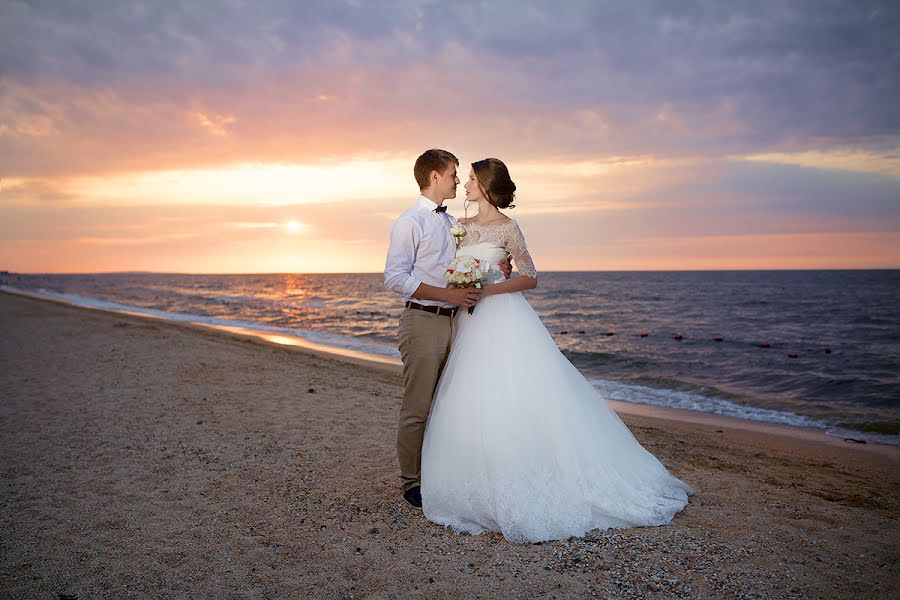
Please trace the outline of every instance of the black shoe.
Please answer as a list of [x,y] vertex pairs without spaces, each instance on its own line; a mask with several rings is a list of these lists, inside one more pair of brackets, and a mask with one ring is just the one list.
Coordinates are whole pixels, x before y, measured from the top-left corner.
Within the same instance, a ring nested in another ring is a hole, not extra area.
[[422,506],[421,488],[418,486],[406,490],[403,494],[403,497],[406,502],[412,506],[416,508],[421,508]]

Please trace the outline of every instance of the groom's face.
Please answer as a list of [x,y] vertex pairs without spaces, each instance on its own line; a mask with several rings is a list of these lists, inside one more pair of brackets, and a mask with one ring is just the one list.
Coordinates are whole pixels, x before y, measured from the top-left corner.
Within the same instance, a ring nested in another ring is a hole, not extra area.
[[443,174],[438,173],[437,181],[435,185],[442,199],[451,199],[456,197],[456,189],[460,181],[457,175],[457,166],[451,163],[447,168]]

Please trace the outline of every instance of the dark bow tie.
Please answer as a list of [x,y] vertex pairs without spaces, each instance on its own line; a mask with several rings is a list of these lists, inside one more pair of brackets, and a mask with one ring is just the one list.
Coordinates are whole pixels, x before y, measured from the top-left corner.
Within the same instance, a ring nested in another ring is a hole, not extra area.
[[440,213],[446,212],[447,208],[446,206],[442,205],[433,210],[435,211],[433,212]]

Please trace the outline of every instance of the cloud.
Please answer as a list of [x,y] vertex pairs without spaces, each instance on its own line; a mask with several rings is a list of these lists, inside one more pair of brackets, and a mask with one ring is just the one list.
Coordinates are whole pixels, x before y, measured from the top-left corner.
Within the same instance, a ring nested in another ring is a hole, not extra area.
[[26,204],[58,204],[74,200],[78,197],[67,189],[58,181],[42,179],[0,179],[0,201],[7,205]]
[[739,157],[735,159],[782,164],[798,165],[825,170],[838,170],[856,172],[881,174],[900,179],[900,147],[881,153],[877,153],[856,148],[842,149],[838,148],[831,151],[820,151],[814,150],[790,153],[782,152],[775,152]]
[[221,137],[225,137],[229,135],[229,127],[234,124],[236,119],[230,115],[208,115],[201,112],[195,112],[193,115],[198,125],[213,135]]
[[339,203],[353,200],[392,197],[397,198],[415,190],[411,164],[407,161],[374,157],[369,160],[326,161],[310,164],[229,164],[210,169],[186,169],[126,172],[102,176],[89,175],[52,178],[16,178],[3,180],[0,199],[7,205],[56,203],[65,199],[69,205],[83,206],[196,205],[223,206],[291,205],[328,202]]
[[873,149],[896,148],[900,137],[900,115],[893,106],[900,95],[900,76],[890,61],[900,50],[900,11],[891,2],[749,4],[738,2],[534,3],[330,2],[270,2],[251,3],[4,3],[0,11],[0,147],[7,175],[82,171],[105,172],[143,164],[164,167],[246,159],[305,161],[322,154],[407,153],[435,144],[520,158],[548,155],[721,155],[821,149],[852,145]]
[[78,3],[4,2],[0,12],[0,255],[73,266],[76,257],[97,268],[172,268],[189,255],[192,270],[312,269],[317,256],[337,270],[380,262],[390,221],[415,195],[409,165],[425,147],[448,147],[466,164],[489,155],[506,159],[521,190],[515,214],[551,268],[567,268],[574,252],[597,268],[605,252],[627,266],[629,257],[668,256],[678,248],[729,255],[726,244],[735,243],[750,257],[755,243],[772,243],[790,254],[789,236],[798,235],[807,251],[850,238],[867,258],[900,229],[897,151],[900,146],[900,71],[900,8],[887,1],[812,3],[801,0],[765,3],[648,0],[626,3],[367,1],[158,2],[144,3],[99,0]]
[[[882,174],[826,171],[802,166],[731,160],[706,161],[645,159],[586,162],[509,163],[519,189],[516,209],[508,213],[520,222],[539,267],[546,270],[657,268],[725,268],[733,257],[731,268],[830,266],[867,267],[900,265],[900,231],[900,180]],[[64,202],[0,203],[0,253],[15,270],[186,270],[210,272],[311,271],[378,271],[383,265],[391,221],[416,198],[411,176],[395,193],[307,203],[208,203],[132,201],[125,204],[91,203],[80,197]],[[452,213],[462,214],[462,196],[448,203]],[[173,190],[184,183],[172,180]],[[52,193],[67,194],[65,187]]]

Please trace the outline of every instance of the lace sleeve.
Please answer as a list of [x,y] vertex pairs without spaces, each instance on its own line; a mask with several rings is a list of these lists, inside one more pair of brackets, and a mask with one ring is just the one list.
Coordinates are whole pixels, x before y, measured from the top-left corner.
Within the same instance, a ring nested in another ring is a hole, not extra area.
[[505,246],[512,256],[517,270],[520,275],[534,278],[537,274],[533,261],[528,251],[524,236],[516,221],[512,220]]

